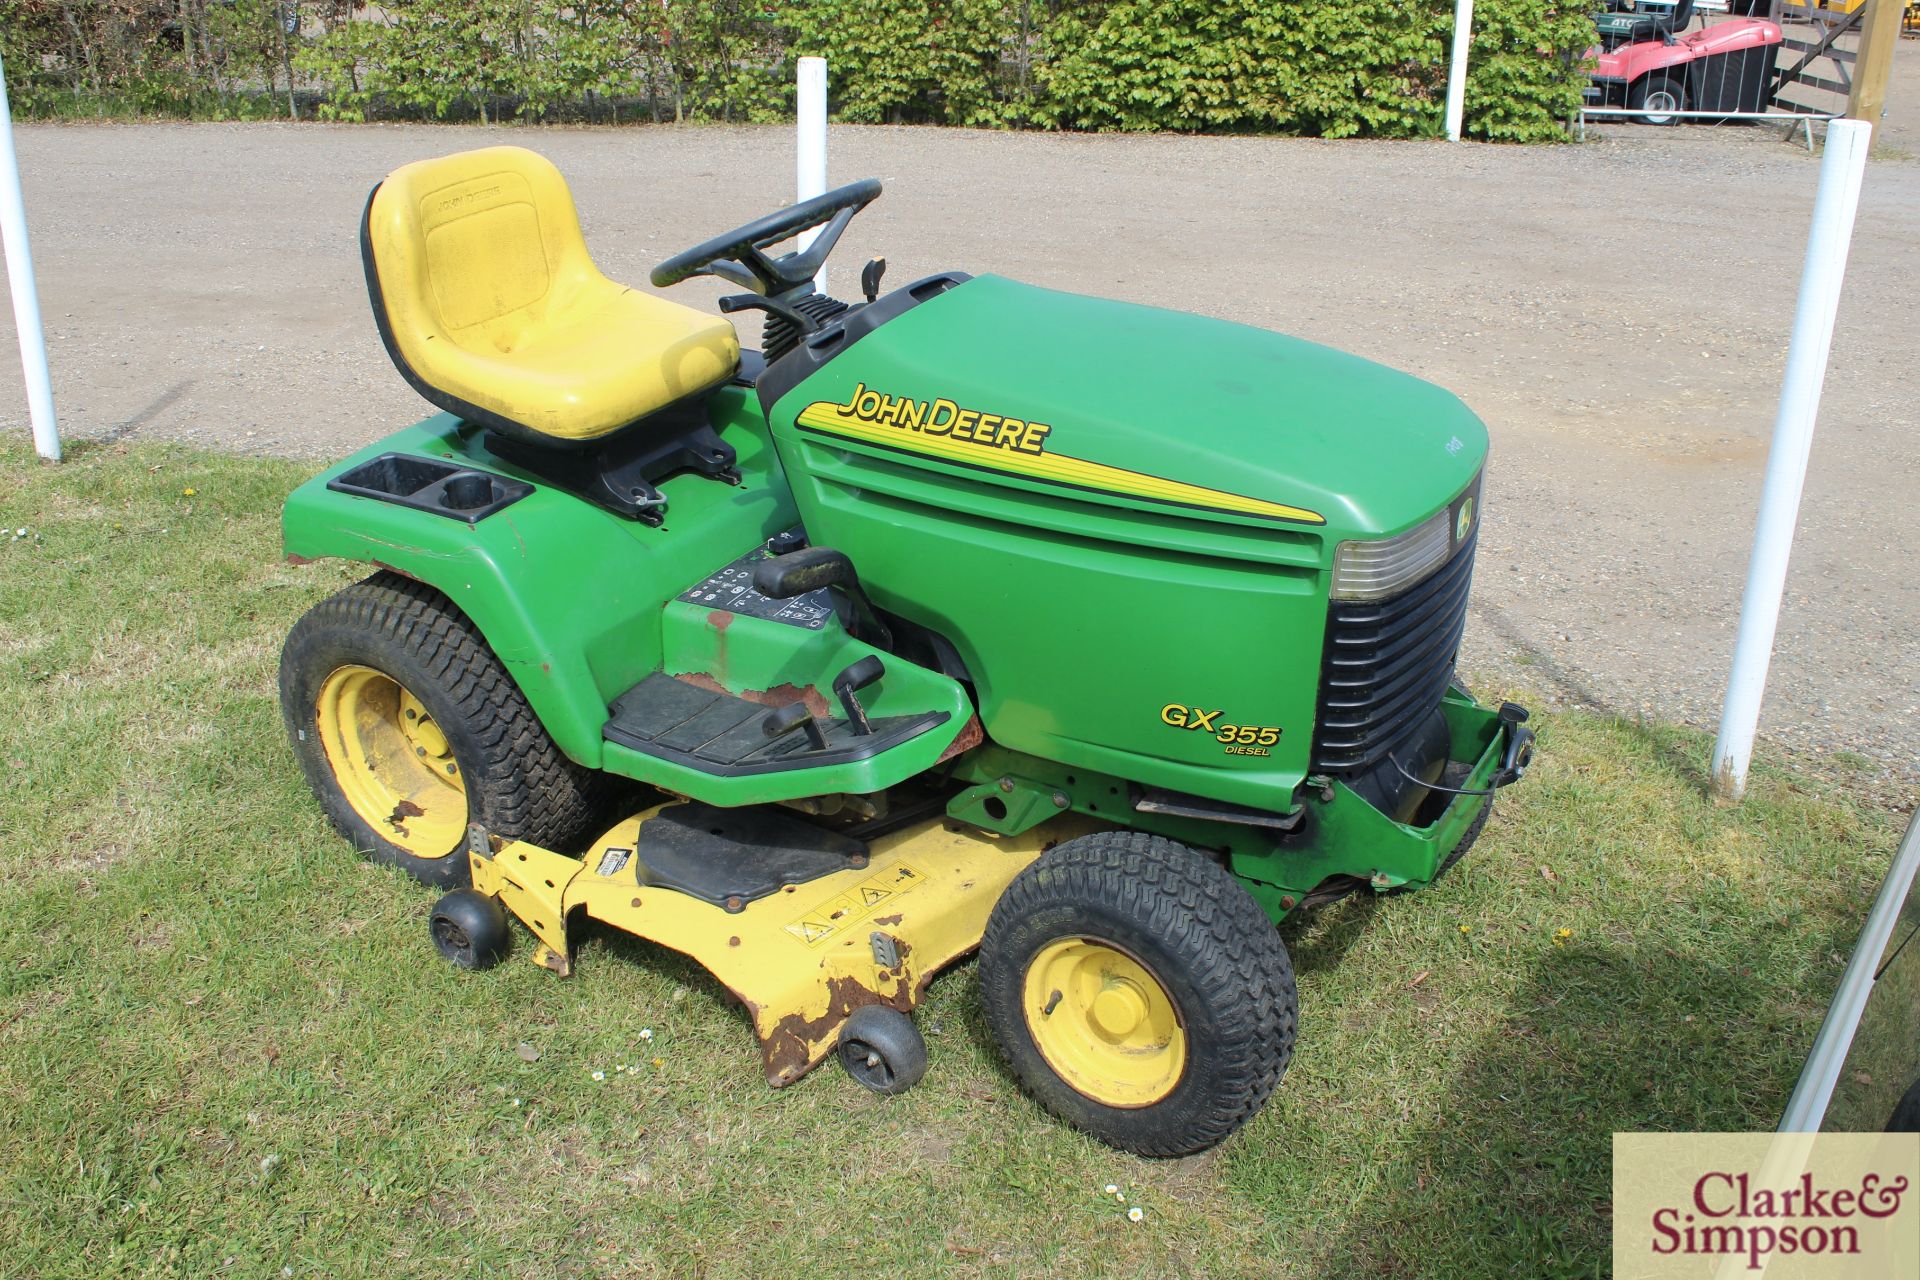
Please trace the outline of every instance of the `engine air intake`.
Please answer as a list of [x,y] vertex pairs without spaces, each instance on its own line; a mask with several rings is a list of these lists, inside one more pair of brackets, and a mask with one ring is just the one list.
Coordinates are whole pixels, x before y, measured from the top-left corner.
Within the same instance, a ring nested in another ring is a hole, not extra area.
[[1384,761],[1434,708],[1450,683],[1464,626],[1477,534],[1476,527],[1443,567],[1417,585],[1393,597],[1376,601],[1333,601],[1330,605],[1323,658],[1312,767],[1332,775],[1362,774]]

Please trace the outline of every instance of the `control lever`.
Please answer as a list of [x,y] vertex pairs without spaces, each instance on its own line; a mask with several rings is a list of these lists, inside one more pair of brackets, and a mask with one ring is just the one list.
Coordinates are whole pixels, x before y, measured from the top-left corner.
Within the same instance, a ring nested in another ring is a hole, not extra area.
[[843,553],[831,548],[814,546],[759,560],[754,566],[752,580],[755,591],[772,599],[788,599],[830,586],[857,588],[857,577],[850,559]]
[[763,310],[779,316],[791,323],[799,334],[811,334],[820,328],[819,323],[782,300],[753,294],[724,296],[718,300],[717,307],[722,313],[731,314],[746,310]]
[[774,710],[762,720],[762,730],[769,740],[777,740],[798,729],[804,731],[812,750],[820,751],[828,748],[824,731],[804,702],[796,702]]
[[883,257],[875,257],[868,262],[861,271],[860,286],[866,302],[871,303],[875,302],[879,296],[881,280],[887,270],[887,260]]
[[867,714],[856,696],[858,691],[871,685],[885,673],[885,667],[878,655],[868,655],[845,668],[832,682],[833,693],[838,697],[855,734],[868,736],[872,731]]
[[824,588],[836,588],[852,606],[850,632],[857,638],[866,640],[883,649],[892,645],[892,632],[879,617],[861,587],[851,560],[843,552],[827,547],[812,546],[759,561],[754,566],[752,583],[755,590],[771,599],[788,599]]
[[776,557],[806,548],[807,542],[803,529],[795,528],[775,535],[766,542],[766,548],[770,556]]

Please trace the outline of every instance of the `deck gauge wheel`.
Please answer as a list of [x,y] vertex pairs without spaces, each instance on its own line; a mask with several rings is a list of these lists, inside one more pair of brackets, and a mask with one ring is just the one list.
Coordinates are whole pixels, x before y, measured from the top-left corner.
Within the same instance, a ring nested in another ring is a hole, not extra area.
[[470,888],[461,888],[445,894],[436,905],[430,917],[430,930],[436,948],[444,958],[463,970],[482,970],[491,967],[507,956],[511,942],[511,931],[506,911],[499,899]]
[[925,1042],[909,1016],[885,1005],[868,1005],[854,1011],[841,1028],[838,1041],[839,1060],[848,1074],[865,1088],[884,1095],[900,1094],[919,1082],[926,1073],[929,1059]]

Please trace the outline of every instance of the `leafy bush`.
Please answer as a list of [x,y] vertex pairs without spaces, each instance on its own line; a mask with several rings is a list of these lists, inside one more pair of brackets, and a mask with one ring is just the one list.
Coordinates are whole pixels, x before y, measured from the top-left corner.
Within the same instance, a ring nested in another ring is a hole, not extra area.
[[790,14],[793,53],[826,56],[837,90],[837,117],[855,123],[930,122],[963,125],[999,124],[1009,120],[1008,104],[1000,88],[1000,63],[1013,29],[1012,10],[999,0],[898,0],[884,5],[865,0],[814,0],[794,7]]
[[[834,114],[845,122],[1416,137],[1440,132],[1452,0],[888,0],[385,0],[377,6],[354,0],[0,0],[0,49],[23,114],[74,114],[81,110],[227,117],[313,101],[321,118],[777,120],[792,112],[792,57],[815,52],[831,60]],[[1559,137],[1581,94],[1579,55],[1594,39],[1588,0],[1480,0],[1465,123],[1474,136],[1521,142]]]
[[[1044,73],[1050,95],[1042,118],[1060,127],[1147,130],[1255,130],[1344,136],[1432,136],[1441,131],[1453,5],[1442,0],[1304,0],[1279,6],[1253,0],[1117,0],[1062,9],[1047,35],[1056,52]],[[1595,38],[1587,6],[1550,0],[1484,0],[1478,5],[1467,101],[1466,131],[1479,136],[1522,142],[1557,137],[1585,82],[1576,58]]]
[[1476,27],[1466,95],[1466,127],[1473,135],[1499,141],[1531,141],[1563,135],[1565,121],[1580,108],[1587,75],[1581,56],[1596,40],[1590,4],[1565,0],[1497,0],[1476,6]]

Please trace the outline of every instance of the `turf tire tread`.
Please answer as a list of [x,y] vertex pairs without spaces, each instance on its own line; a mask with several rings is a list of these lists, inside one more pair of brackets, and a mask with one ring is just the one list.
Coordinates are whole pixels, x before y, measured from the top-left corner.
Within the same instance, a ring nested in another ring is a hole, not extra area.
[[1038,1056],[1019,1051],[1030,1042],[1018,1004],[1024,969],[1034,947],[1015,936],[1024,920],[1065,908],[1079,910],[1096,937],[1103,922],[1118,918],[1160,942],[1218,1021],[1207,1045],[1188,1044],[1190,1060],[1204,1056],[1209,1088],[1175,1128],[1152,1122],[1160,1106],[1135,1109],[1098,1108],[1117,1128],[1096,1127],[1095,1135],[1140,1155],[1164,1157],[1187,1155],[1217,1144],[1249,1120],[1268,1099],[1286,1069],[1297,1029],[1297,998],[1291,964],[1275,927],[1245,889],[1223,867],[1173,840],[1141,832],[1113,831],[1082,837],[1057,846],[1013,881],[994,910],[980,948],[990,1022],[1009,1062],[1040,1101],[1071,1121],[1085,1125],[1085,1104],[1061,1108],[1062,1090],[1072,1091],[1041,1064],[1044,1079],[1032,1078]]
[[[299,667],[313,641],[345,634],[373,649],[366,664],[378,667],[377,653],[390,644],[428,673],[464,730],[469,745],[461,760],[474,818],[495,834],[566,851],[597,832],[620,788],[609,775],[573,763],[553,742],[510,675],[469,619],[437,588],[384,570],[321,601],[295,625],[283,652],[282,681],[283,707],[291,730],[298,730],[311,710]],[[411,865],[424,862],[390,846],[371,850],[376,859],[405,866],[433,884],[466,883],[465,855],[439,861],[457,863],[457,875]],[[328,803],[329,815],[341,832],[364,846],[367,834],[343,819],[340,805]]]

